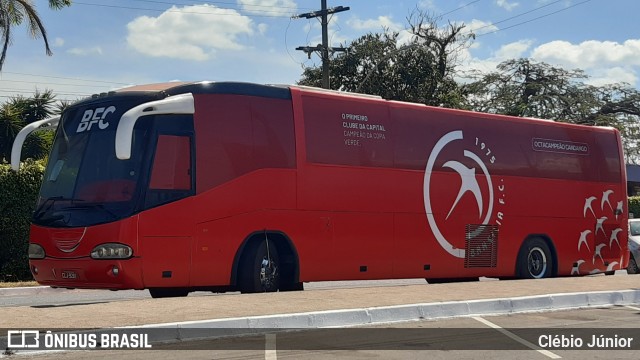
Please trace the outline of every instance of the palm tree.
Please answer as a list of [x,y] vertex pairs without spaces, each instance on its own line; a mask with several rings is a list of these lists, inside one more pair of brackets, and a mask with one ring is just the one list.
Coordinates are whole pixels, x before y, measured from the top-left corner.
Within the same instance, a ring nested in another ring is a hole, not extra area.
[[[51,90],[47,90],[43,92],[36,91],[32,97],[17,96],[0,105],[0,163],[10,160],[11,149],[14,140],[18,132],[27,124],[50,117],[55,114],[59,114],[62,105],[56,105],[55,96]],[[53,132],[39,132],[28,137],[25,143],[22,153],[22,158],[33,158],[38,159],[46,156],[52,143]]]
[[[2,44],[2,50],[0,54],[0,72],[2,69],[8,48],[11,43],[12,33],[12,28],[20,25],[25,21],[27,22],[29,34],[34,38],[42,37],[44,41],[47,55],[52,55],[44,26],[36,11],[33,0],[0,0],[0,41]],[[56,10],[71,5],[72,0],[49,0],[49,8]]]

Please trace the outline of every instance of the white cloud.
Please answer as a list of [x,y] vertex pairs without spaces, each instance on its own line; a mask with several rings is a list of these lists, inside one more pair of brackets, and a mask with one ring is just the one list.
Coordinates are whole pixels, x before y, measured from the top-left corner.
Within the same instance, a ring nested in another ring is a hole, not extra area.
[[610,41],[598,41],[592,40],[583,42],[579,44],[573,44],[566,41],[553,41],[542,45],[538,47],[533,51],[532,56],[543,61],[552,62],[585,69],[604,65],[635,66],[640,66],[640,39],[631,39],[621,43]]
[[383,29],[388,29],[392,31],[400,31],[402,28],[402,24],[394,22],[390,16],[380,16],[375,19],[371,19],[363,20],[357,17],[353,17],[347,21],[347,25],[356,30],[365,31],[380,31]]
[[496,0],[496,4],[500,7],[506,9],[504,10],[510,11],[519,6],[519,3],[517,2],[513,2],[511,3],[506,0]]
[[478,71],[485,73],[496,71],[496,66],[506,60],[523,57],[527,56],[527,52],[531,47],[534,41],[528,40],[521,40],[503,45],[497,50],[493,52],[489,57],[482,59],[474,57],[469,50],[465,50],[460,58],[462,63],[461,68],[462,71]]
[[287,15],[291,15],[297,12],[297,6],[294,0],[238,0],[238,3],[245,12],[256,15],[264,15],[266,14],[272,16]]
[[470,22],[466,22],[465,25],[464,31],[472,32],[476,35],[486,34],[492,32],[499,30],[499,28],[490,22],[488,22],[476,19],[472,19]]
[[67,53],[74,55],[80,56],[101,55],[103,54],[102,48],[99,46],[94,46],[96,47],[84,48],[72,48],[68,50],[67,49]]
[[418,2],[418,6],[419,8],[433,11],[437,10],[437,6],[435,5],[434,0],[421,0]]
[[565,41],[554,41],[540,45],[532,51],[531,58],[570,69],[578,68],[583,70],[592,77],[588,82],[597,85],[601,85],[605,83],[626,82],[633,85],[637,84],[640,67],[640,39],[629,39],[622,43],[610,41],[601,41],[591,40],[576,44]]
[[182,8],[172,7],[157,17],[142,16],[135,19],[127,25],[128,31],[127,42],[134,49],[146,55],[157,57],[166,57],[202,61],[207,60],[213,56],[217,50],[240,50],[245,47],[237,39],[243,35],[252,35],[254,31],[254,25],[251,19],[231,9],[222,9],[212,5],[204,5],[186,6]]
[[613,83],[618,83],[622,82],[630,84],[637,84],[638,80],[637,72],[631,69],[620,67],[612,67],[614,68],[597,69],[593,69],[590,75],[592,76],[585,82],[591,85],[597,86],[601,86]]
[[495,67],[502,61],[524,57],[531,58],[536,61],[543,62],[569,70],[574,69],[581,69],[590,77],[586,82],[593,85],[600,86],[605,84],[625,82],[636,87],[640,79],[640,39],[630,39],[622,43],[607,41],[599,41],[591,40],[576,44],[565,41],[553,41],[536,46],[532,40],[522,40],[504,45],[485,58],[478,58],[471,55],[475,48],[466,49],[462,57],[464,61],[461,70],[479,70],[483,72],[495,71]]
[[495,58],[503,60],[510,59],[517,59],[525,56],[526,51],[530,49],[533,44],[533,40],[522,40],[515,42],[504,45],[498,50],[495,53]]
[[57,37],[54,39],[53,46],[56,47],[62,47],[65,43],[64,39],[60,38],[61,37]]

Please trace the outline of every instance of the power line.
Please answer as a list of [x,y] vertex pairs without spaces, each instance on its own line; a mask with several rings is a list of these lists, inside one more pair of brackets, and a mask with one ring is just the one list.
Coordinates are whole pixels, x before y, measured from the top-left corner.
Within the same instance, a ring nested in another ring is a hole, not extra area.
[[[6,93],[25,94],[33,94],[37,91],[33,90],[29,90],[23,89],[19,90],[11,89],[0,89],[1,94],[2,93]],[[90,96],[91,94],[82,93],[68,92],[63,92],[61,93],[56,93],[53,95],[79,96]]]
[[85,87],[90,87],[94,88],[99,87],[99,86],[87,84],[83,84],[63,83],[54,83],[56,82],[46,83],[34,81],[14,80],[2,79],[3,83],[7,82],[25,84],[33,84],[47,86],[51,85],[60,86],[64,86]]
[[523,16],[528,14],[555,4],[566,0],[557,0],[552,2],[535,8],[522,13],[517,14],[513,16],[506,18],[496,22],[493,22],[487,25],[486,25],[473,30],[476,31],[502,23],[506,22],[513,19]]
[[472,1],[457,8],[447,12],[440,15],[440,17],[443,17],[450,14],[458,11],[471,5],[480,1],[482,0],[474,0],[476,1]]
[[562,9],[533,18],[504,28],[498,29],[494,31],[485,33],[483,34],[477,35],[478,37],[490,34],[493,34],[497,32],[506,30],[535,21],[552,15],[568,10],[572,8],[586,3],[592,1],[590,0],[586,0],[569,6]]
[[88,82],[101,83],[117,85],[131,85],[131,83],[127,83],[108,81],[89,79],[74,78],[66,77],[52,76],[37,74],[33,74],[14,72],[3,71],[2,74],[7,74],[27,76],[46,78],[58,79],[78,81]]
[[[241,6],[236,2],[212,1],[194,1],[184,0],[180,3],[160,1],[156,0],[129,0],[132,1],[136,1],[141,2],[162,4],[171,5],[188,5],[192,4],[201,5],[205,4],[208,5],[221,5],[229,7],[237,6],[233,9],[257,8],[276,9],[274,8],[287,9],[291,9],[292,11],[296,11],[300,9],[311,9],[309,8],[303,8],[287,6],[260,5],[246,4]],[[265,10],[255,9],[258,10],[263,11]]]
[[[188,11],[182,10],[160,9],[156,9],[136,7],[116,5],[112,5],[92,3],[86,3],[73,1],[73,5],[77,5],[94,6],[99,7],[132,10],[147,11],[151,11],[165,13],[197,14],[203,15],[222,16],[247,16],[239,13],[220,13],[208,12]],[[282,18],[285,17],[289,17],[289,15],[283,15],[250,15],[253,17]],[[237,9],[216,8],[223,10],[234,11]],[[262,11],[265,12],[270,12],[268,11]]]

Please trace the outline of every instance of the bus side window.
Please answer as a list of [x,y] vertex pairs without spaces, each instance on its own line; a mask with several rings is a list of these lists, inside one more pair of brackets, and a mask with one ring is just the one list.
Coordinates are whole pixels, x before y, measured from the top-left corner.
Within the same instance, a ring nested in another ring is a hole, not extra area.
[[191,177],[191,149],[190,138],[186,136],[163,135],[159,135],[157,143],[146,202],[147,207],[154,206],[181,198],[189,194],[192,186]]

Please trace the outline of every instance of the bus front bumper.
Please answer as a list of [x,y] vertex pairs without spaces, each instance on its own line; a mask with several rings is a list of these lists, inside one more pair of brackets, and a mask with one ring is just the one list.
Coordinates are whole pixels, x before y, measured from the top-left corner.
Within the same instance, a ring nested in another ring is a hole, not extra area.
[[88,258],[78,259],[58,259],[46,258],[39,260],[30,259],[30,269],[36,281],[42,285],[57,287],[71,288],[120,290],[131,289],[143,289],[141,259],[137,258],[126,259],[98,260]]

